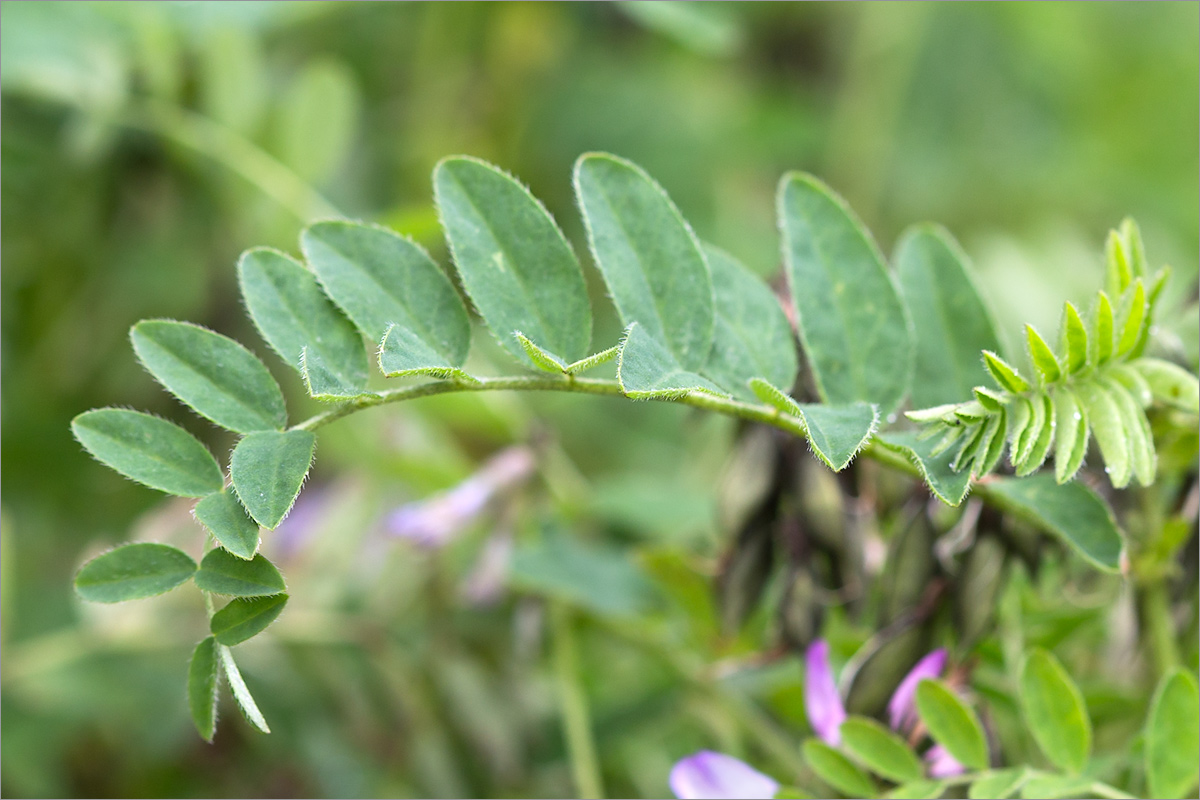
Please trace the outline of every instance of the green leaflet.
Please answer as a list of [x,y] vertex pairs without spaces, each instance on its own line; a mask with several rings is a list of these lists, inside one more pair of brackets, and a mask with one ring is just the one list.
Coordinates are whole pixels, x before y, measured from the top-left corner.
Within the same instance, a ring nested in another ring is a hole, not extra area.
[[616,358],[619,352],[619,346],[615,346],[578,360],[570,364],[564,363],[562,359],[538,346],[518,331],[513,336],[525,351],[536,368],[554,374],[575,374],[586,371]]
[[1022,705],[1027,725],[1044,754],[1057,767],[1078,774],[1085,766],[1091,747],[1091,725],[1081,693],[1061,664],[1048,652],[1036,648],[1027,655],[1021,668],[1019,684]]
[[924,775],[923,765],[911,748],[898,736],[875,720],[862,717],[850,717],[843,722],[840,728],[843,747],[857,760],[874,773],[891,781],[900,782],[920,780]]
[[1141,408],[1149,407],[1153,402],[1153,393],[1149,384],[1139,371],[1132,364],[1118,364],[1108,371],[1108,375],[1127,389],[1131,395]]
[[237,597],[213,615],[210,621],[210,629],[217,642],[223,645],[232,646],[247,640],[258,634],[271,624],[281,613],[288,600],[288,595],[281,593],[267,596],[251,597]]
[[1129,354],[1141,338],[1143,324],[1146,320],[1148,306],[1143,281],[1139,278],[1135,283],[1133,289],[1127,293],[1122,302],[1122,310],[1118,318],[1122,321],[1116,345],[1116,355],[1120,357]]
[[1118,296],[1129,284],[1133,277],[1131,266],[1120,235],[1116,230],[1110,230],[1105,242],[1106,270],[1105,287],[1111,296]]
[[908,781],[896,787],[883,796],[891,800],[934,800],[943,796],[948,786],[946,781],[927,779]]
[[1055,475],[1058,483],[1063,484],[1070,480],[1078,471],[1086,454],[1090,433],[1086,409],[1079,402],[1070,388],[1066,385],[1057,387],[1053,394],[1055,409],[1056,446],[1055,451]]
[[[1014,464],[1020,461],[1020,457],[1041,430],[1033,427],[1035,423],[1040,425],[1044,417],[1035,421],[1035,403],[1025,396],[1016,396],[1010,404],[1008,410],[1009,419],[1007,429],[1007,435],[1009,442],[1009,454],[1010,462]],[[1039,410],[1043,410],[1039,397],[1036,406]]]
[[802,339],[822,400],[835,404],[863,401],[877,404],[884,415],[891,413],[907,393],[912,378],[914,355],[912,324],[875,244],[843,200],[813,176],[790,172],[781,181],[778,194],[778,213],[783,234],[783,256]]
[[714,326],[714,305],[712,281],[708,265],[697,238],[663,189],[637,165],[609,154],[593,153],[579,157],[574,168],[574,184],[587,229],[591,251],[626,327],[638,322],[649,336],[660,342],[684,371],[695,372],[704,366],[712,346]]
[[712,348],[702,373],[733,394],[736,398],[752,402],[756,396],[746,385],[751,378],[761,378],[778,387],[791,387],[795,381],[798,368],[796,349],[791,328],[775,295],[757,276],[723,250],[706,244],[704,250],[711,269],[715,301],[715,323]]
[[990,418],[985,426],[972,470],[973,476],[976,480],[991,473],[999,462],[1003,452],[1006,436],[1009,415],[1006,407],[1001,410]]
[[131,339],[139,360],[164,387],[196,412],[223,427],[242,433],[283,428],[288,420],[283,397],[278,385],[259,359],[236,341],[193,324],[163,320],[148,320],[137,323],[131,330]]
[[201,590],[217,594],[245,597],[275,595],[284,592],[286,588],[283,577],[275,566],[263,554],[258,554],[251,560],[244,560],[222,549],[214,549],[205,555],[195,576],[195,583]]
[[848,797],[874,797],[877,792],[874,782],[844,755],[818,739],[807,739],[802,746],[804,759],[821,780]]
[[278,116],[274,130],[277,150],[281,160],[307,182],[320,183],[327,179],[348,155],[355,135],[360,108],[360,97],[351,71],[342,63],[328,59],[314,59],[305,65],[278,99]]
[[238,276],[242,294],[252,319],[263,337],[283,360],[303,375],[309,373],[318,376],[316,384],[320,394],[356,394],[366,387],[368,364],[361,336],[324,293],[313,274],[298,262],[280,252],[265,248],[256,248],[243,253],[238,263]]
[[1145,728],[1145,767],[1149,796],[1155,798],[1183,798],[1196,787],[1200,772],[1200,698],[1195,677],[1178,668],[1164,675],[1155,692]]
[[220,468],[208,449],[185,430],[174,424],[148,414],[115,408],[103,408],[82,413],[72,420],[71,426],[74,436],[93,457],[126,477],[155,489],[180,496],[199,497],[221,489],[223,478]]
[[816,456],[832,470],[841,472],[874,435],[880,415],[875,407],[865,402],[839,406],[820,404],[799,404],[777,387],[759,378],[753,378],[747,383],[757,398],[781,412],[800,418],[804,423],[809,444]]
[[1091,489],[1079,482],[1059,484],[1049,474],[1037,474],[1024,478],[995,478],[988,485],[993,498],[1003,504],[1003,509],[1024,518],[1061,538],[1087,560],[1103,570],[1116,573],[1119,569],[1125,540],[1117,526],[1111,510]]
[[633,399],[678,398],[692,391],[700,391],[722,396],[728,395],[722,389],[704,378],[683,368],[664,344],[654,337],[635,321],[628,329],[619,351],[617,376],[625,395]]
[[995,353],[984,350],[983,355],[984,363],[989,373],[1001,388],[1017,395],[1030,389],[1028,382],[1019,373],[1016,369]]
[[1200,385],[1195,376],[1175,364],[1155,358],[1141,358],[1129,365],[1139,373],[1148,385],[1154,400],[1192,414],[1200,414]]
[[134,543],[121,546],[96,557],[83,566],[75,576],[75,589],[81,598],[89,602],[112,603],[144,598],[162,594],[182,584],[196,573],[196,564],[190,556],[175,547],[157,543]]
[[1063,320],[1060,326],[1060,335],[1062,339],[1060,350],[1064,355],[1063,361],[1069,374],[1075,374],[1083,370],[1088,364],[1088,335],[1087,330],[1076,308],[1069,302],[1064,305]]
[[1033,400],[1034,419],[1042,418],[1040,423],[1031,422],[1031,430],[1035,424],[1038,426],[1036,435],[1031,431],[1027,438],[1026,445],[1027,450],[1021,453],[1016,464],[1016,473],[1020,478],[1032,473],[1041,467],[1048,455],[1054,439],[1056,423],[1053,395],[1045,394],[1040,399]]
[[1148,486],[1153,483],[1156,469],[1156,456],[1154,443],[1149,421],[1141,407],[1130,392],[1112,376],[1106,374],[1100,379],[1100,383],[1114,402],[1127,440],[1131,471],[1141,486]]
[[1098,381],[1085,381],[1074,384],[1074,392],[1081,405],[1086,411],[1092,432],[1100,449],[1107,473],[1114,487],[1121,488],[1127,485],[1132,474],[1128,437],[1116,401]]
[[512,335],[515,330],[568,363],[586,357],[591,337],[591,309],[583,273],[569,244],[544,206],[517,180],[490,164],[462,156],[444,159],[435,167],[433,175],[435,198],[446,236],[466,292],[503,347],[527,365],[532,362]]
[[192,719],[202,738],[211,743],[215,734],[218,694],[218,682],[216,642],[213,637],[209,635],[197,645],[190,660],[187,679],[187,691],[189,708]]
[[909,229],[902,235],[893,257],[898,284],[913,321],[915,336],[915,361],[911,396],[914,406],[923,407],[955,402],[969,395],[972,388],[982,382],[985,374],[978,359],[981,350],[999,351],[1000,345],[992,319],[970,274],[968,259],[950,233],[940,226],[920,225]]
[[1028,774],[1024,768],[1012,768],[985,772],[969,785],[968,798],[972,800],[1007,800],[1015,795],[1027,779]]
[[862,402],[840,406],[817,404],[804,404],[799,406],[808,434],[809,443],[816,455],[828,466],[835,471],[842,471],[866,444],[874,433],[879,417],[877,409],[872,405]]
[[339,366],[327,363],[317,351],[311,351],[305,346],[301,351],[299,369],[306,388],[310,396],[320,401],[333,402],[365,396],[373,393],[347,383],[343,373],[347,370]]
[[408,329],[445,362],[460,368],[468,354],[470,326],[466,310],[449,279],[418,245],[386,229],[357,223],[331,221],[316,223],[301,233],[301,246],[306,258],[327,293],[371,342],[380,343],[392,323]]
[[394,324],[389,327],[383,337],[378,354],[378,366],[386,377],[401,377],[423,375],[444,379],[455,379],[468,382],[478,382],[474,378],[448,360],[427,344],[423,338],[402,325]]
[[916,432],[905,432],[892,432],[880,435],[878,439],[883,446],[905,454],[918,466],[927,484],[936,497],[951,506],[959,506],[970,490],[970,475],[968,471],[956,471],[950,466],[955,457],[950,449],[935,456],[931,453],[937,445],[932,439],[921,440]]
[[212,493],[198,502],[193,511],[195,517],[213,536],[222,547],[241,558],[250,559],[254,557],[259,545],[259,530],[258,526],[231,492],[223,490]]
[[228,646],[217,644],[216,648],[218,656],[236,702],[249,722],[256,728],[265,734],[271,732],[262,714],[247,687],[236,665],[231,651]]
[[1089,342],[1091,349],[1089,353],[1089,359],[1092,366],[1099,366],[1105,364],[1112,357],[1114,341],[1114,314],[1110,299],[1102,290],[1098,295],[1094,318],[1093,334]]
[[287,514],[300,490],[312,461],[316,439],[313,433],[303,430],[292,430],[285,432],[260,432],[247,435],[236,446],[231,456],[230,467],[231,482],[239,500],[254,520],[264,527],[274,529]]
[[915,697],[919,716],[929,730],[931,737],[940,744],[957,760],[971,769],[986,769],[989,763],[987,741],[978,716],[948,687],[940,681],[925,679],[918,685]]
[[1052,383],[1059,380],[1062,374],[1062,368],[1053,351],[1032,325],[1026,325],[1026,337],[1030,358],[1043,384]]

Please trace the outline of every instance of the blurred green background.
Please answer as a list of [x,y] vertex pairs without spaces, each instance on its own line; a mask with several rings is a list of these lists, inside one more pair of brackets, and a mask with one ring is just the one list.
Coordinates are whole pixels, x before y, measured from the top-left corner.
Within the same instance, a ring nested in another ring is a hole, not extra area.
[[[1100,284],[1103,233],[1127,214],[1141,222],[1152,262],[1173,264],[1169,339],[1195,368],[1198,240],[1198,3],[975,4],[67,3],[9,1],[2,8],[2,203],[3,793],[7,796],[561,796],[575,793],[564,748],[547,633],[547,599],[572,625],[607,789],[613,796],[663,796],[671,762],[703,746],[750,756],[779,775],[795,768],[794,738],[804,727],[795,661],[763,659],[769,620],[754,620],[738,635],[722,633],[710,583],[729,535],[723,515],[749,477],[731,460],[739,430],[730,420],[600,398],[499,396],[441,398],[362,413],[322,432],[316,466],[291,525],[266,544],[286,574],[294,600],[270,633],[238,649],[246,677],[275,732],[258,736],[225,704],[215,745],[203,744],[190,727],[182,688],[187,658],[207,623],[194,590],[122,607],[84,607],[70,591],[72,573],[85,558],[129,537],[170,541],[198,553],[202,535],[185,504],[129,483],[90,460],[69,434],[70,417],[95,405],[128,405],[179,420],[223,455],[233,441],[175,404],[136,364],[125,334],[142,317],[188,318],[237,338],[261,354],[282,382],[296,418],[314,410],[297,379],[270,355],[242,312],[233,267],[240,251],[259,244],[295,251],[303,223],[335,212],[388,225],[414,237],[447,263],[428,183],[433,164],[446,154],[473,153],[522,177],[585,254],[569,178],[572,161],[585,150],[607,150],[637,161],[663,184],[699,233],[771,278],[779,271],[773,188],[785,169],[811,170],[846,196],[888,252],[903,226],[928,219],[943,223],[965,244],[1010,342],[1024,321],[1052,330],[1062,300],[1086,298]],[[531,447],[537,464],[442,549],[420,549],[382,533],[390,510],[455,485],[507,447]],[[595,350],[615,344],[620,329],[594,270],[588,271],[597,310]],[[484,374],[511,369],[482,330],[471,358]]]

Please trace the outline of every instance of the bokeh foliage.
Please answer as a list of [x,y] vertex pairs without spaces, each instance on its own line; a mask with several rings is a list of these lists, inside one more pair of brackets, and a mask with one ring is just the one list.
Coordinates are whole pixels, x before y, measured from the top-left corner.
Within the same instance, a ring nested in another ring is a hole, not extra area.
[[[193,546],[201,534],[183,506],[131,485],[88,459],[71,438],[67,420],[88,407],[124,403],[179,419],[225,462],[234,440],[177,409],[131,358],[124,331],[142,317],[190,318],[266,350],[238,306],[234,261],[244,248],[265,243],[293,251],[298,229],[333,208],[407,232],[445,263],[428,174],[443,155],[469,152],[519,174],[548,205],[580,255],[587,253],[566,176],[579,152],[603,149],[632,159],[655,174],[702,236],[769,277],[780,270],[772,193],[779,173],[804,168],[839,188],[888,249],[913,220],[934,219],[951,229],[974,259],[1012,353],[1020,353],[1021,322],[1052,330],[1062,299],[1084,300],[1102,279],[1102,234],[1126,214],[1138,218],[1156,261],[1174,265],[1163,338],[1196,369],[1198,13],[1194,4],[925,5],[711,4],[676,14],[614,4],[77,4],[9,2],[3,5],[2,229],[4,793],[28,795],[559,795],[573,793],[545,645],[542,597],[569,608],[608,788],[613,794],[661,796],[673,759],[706,745],[749,757],[784,775],[799,770],[794,733],[805,730],[795,662],[764,657],[773,620],[762,611],[731,635],[709,587],[733,525],[725,516],[755,474],[728,459],[736,426],[674,409],[565,397],[457,397],[418,402],[348,418],[322,437],[322,461],[295,512],[308,517],[273,543],[292,584],[306,587],[242,666],[276,733],[261,738],[222,707],[228,723],[212,747],[195,739],[178,685],[191,648],[207,624],[185,597],[141,608],[83,608],[70,592],[71,576],[84,558],[131,536]],[[1033,577],[1010,585],[999,607],[1029,643],[1055,648],[1084,686],[1101,753],[1139,725],[1151,687],[1099,659],[1117,586],[1082,577],[1083,594],[1065,605],[1058,589],[1081,572],[1071,559],[1051,557]],[[390,508],[457,484],[502,447],[532,442],[541,467],[521,489],[447,548],[428,553],[385,538],[380,524]],[[461,585],[497,537],[518,540],[505,595],[483,604]],[[847,658],[872,633],[868,624],[835,606],[827,623],[838,657]],[[620,326],[589,269],[597,341],[616,340]],[[1003,638],[983,643],[978,683],[1001,687]],[[289,399],[305,397],[300,380],[272,363]],[[893,547],[905,532],[897,515],[877,522]],[[1181,645],[1187,666],[1196,669],[1195,633]],[[998,713],[1001,740],[1015,751],[1019,743]],[[178,639],[145,638],[176,623]],[[286,168],[264,171],[260,149]],[[767,591],[790,597],[779,579]]]

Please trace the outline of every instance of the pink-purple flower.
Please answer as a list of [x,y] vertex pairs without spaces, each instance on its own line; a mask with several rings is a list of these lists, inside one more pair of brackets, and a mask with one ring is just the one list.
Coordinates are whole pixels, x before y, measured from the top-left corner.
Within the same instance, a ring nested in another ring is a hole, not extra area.
[[779,787],[779,783],[736,758],[725,754],[707,750],[702,750],[677,762],[671,770],[669,782],[674,795],[681,800],[700,800],[773,798]]

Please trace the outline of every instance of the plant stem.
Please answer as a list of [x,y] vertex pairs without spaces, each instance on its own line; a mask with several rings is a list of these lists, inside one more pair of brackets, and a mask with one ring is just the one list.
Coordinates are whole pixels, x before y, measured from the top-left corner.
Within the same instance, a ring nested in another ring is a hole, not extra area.
[[565,738],[577,794],[581,798],[602,798],[604,794],[601,776],[592,734],[590,716],[585,692],[581,682],[571,616],[567,607],[560,602],[552,601],[549,608],[552,628],[551,632],[555,672],[559,691]]
[[334,205],[288,167],[236,132],[204,116],[172,105],[147,102],[140,107],[124,113],[115,120],[118,124],[162,136],[208,157],[245,179],[305,223],[317,218],[343,217]]
[[1162,678],[1166,673],[1179,664],[1180,659],[1174,626],[1171,616],[1170,601],[1164,584],[1160,581],[1143,585],[1138,592],[1143,623],[1146,627],[1146,633],[1156,672],[1156,680]]

